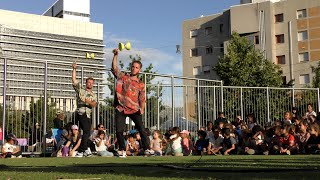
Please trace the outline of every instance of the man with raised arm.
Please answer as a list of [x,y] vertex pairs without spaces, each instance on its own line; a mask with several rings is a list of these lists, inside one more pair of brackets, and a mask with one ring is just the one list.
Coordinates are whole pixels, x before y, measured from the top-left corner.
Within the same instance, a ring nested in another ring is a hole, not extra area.
[[92,108],[94,108],[97,104],[97,99],[96,94],[92,92],[92,91],[94,84],[94,80],[91,76],[86,79],[86,83],[85,87],[81,87],[83,86],[76,80],[76,72],[77,64],[73,63],[72,79],[72,83],[73,87],[74,88],[76,93],[77,101],[76,119],[79,121],[80,127],[82,129],[83,133],[79,150],[76,156],[77,157],[81,157],[85,156],[88,157],[92,155],[90,149],[88,149],[88,140],[90,135],[91,123],[91,118]]
[[150,154],[150,141],[146,134],[144,130],[144,126],[142,122],[142,114],[144,114],[144,110],[146,101],[145,92],[145,88],[144,83],[139,80],[138,75],[141,70],[142,66],[141,62],[136,60],[132,61],[131,66],[131,73],[125,73],[120,71],[117,65],[118,51],[120,50],[116,49],[113,51],[114,55],[112,63],[112,72],[117,80],[116,87],[116,91],[114,103],[115,109],[116,107],[115,113],[116,135],[119,146],[119,157],[126,157],[125,148],[125,140],[123,134],[126,118],[127,117],[131,118],[135,124],[135,128],[140,132],[142,141],[143,148],[146,154]]

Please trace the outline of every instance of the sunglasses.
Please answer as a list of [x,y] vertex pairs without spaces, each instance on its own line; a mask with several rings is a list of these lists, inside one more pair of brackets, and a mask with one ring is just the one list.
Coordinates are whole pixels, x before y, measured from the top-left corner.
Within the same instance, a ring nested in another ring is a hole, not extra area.
[[102,127],[98,127],[100,128],[104,128],[103,125]]

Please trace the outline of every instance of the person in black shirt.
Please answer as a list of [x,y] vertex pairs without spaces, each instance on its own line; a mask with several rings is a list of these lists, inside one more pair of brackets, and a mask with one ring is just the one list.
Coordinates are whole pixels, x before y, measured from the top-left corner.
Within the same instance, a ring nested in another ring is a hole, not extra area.
[[63,129],[63,123],[64,117],[64,113],[60,111],[59,111],[56,113],[57,117],[53,120],[54,122],[54,128]]

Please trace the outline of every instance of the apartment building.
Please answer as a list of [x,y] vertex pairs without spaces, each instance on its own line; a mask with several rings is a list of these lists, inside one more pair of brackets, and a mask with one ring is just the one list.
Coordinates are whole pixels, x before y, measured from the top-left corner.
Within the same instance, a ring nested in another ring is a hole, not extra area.
[[303,87],[311,83],[314,75],[311,70],[311,66],[317,66],[320,59],[320,0],[241,0],[239,5],[233,6],[221,13],[197,18],[184,21],[182,25],[183,43],[182,47],[183,61],[183,75],[193,77],[216,79],[220,79],[212,69],[217,63],[219,57],[226,53],[226,44],[231,35],[232,31],[236,31],[242,36],[246,37],[254,44],[256,48],[261,50],[267,59],[276,64],[280,65],[283,71],[283,79],[284,83],[294,79],[295,87]]

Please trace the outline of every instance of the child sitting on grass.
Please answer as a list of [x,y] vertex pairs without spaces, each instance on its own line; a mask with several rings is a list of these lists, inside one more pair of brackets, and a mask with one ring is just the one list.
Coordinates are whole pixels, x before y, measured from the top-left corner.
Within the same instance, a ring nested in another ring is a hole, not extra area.
[[112,157],[113,155],[113,153],[112,153],[108,151],[107,151],[109,143],[110,142],[106,139],[106,135],[104,131],[103,130],[99,130],[96,138],[95,139],[95,150],[97,151],[97,155],[104,157]]
[[198,140],[196,142],[194,150],[194,155],[199,155],[206,154],[207,152],[207,148],[209,145],[209,140],[207,139],[205,139],[207,135],[205,131],[201,130],[199,131],[198,132]]
[[220,133],[221,132],[220,128],[216,128],[214,131],[214,135],[212,139],[209,139],[208,151],[208,155],[210,155],[214,154],[219,153],[220,149],[222,149],[223,137]]
[[280,139],[280,154],[285,154],[290,155],[296,153],[297,149],[295,139],[293,135],[289,133],[290,131],[290,125],[285,125],[281,127],[281,131],[282,137]]
[[182,151],[184,156],[188,156],[191,155],[193,147],[193,144],[191,140],[189,135],[189,131],[185,130],[184,130],[180,132],[180,136],[182,139],[181,146],[182,144]]
[[229,128],[225,128],[222,130],[224,138],[223,143],[223,148],[221,149],[221,153],[225,155],[235,154],[237,153],[236,148],[236,142],[235,138],[231,137],[230,135],[231,133]]
[[306,148],[306,152],[309,153],[313,154],[318,153],[319,153],[320,149],[320,142],[319,129],[320,131],[319,125],[315,123],[316,124],[311,124],[310,127],[310,137],[307,142]]
[[157,156],[162,156],[162,143],[161,136],[162,136],[160,131],[159,130],[155,130],[152,135],[153,138],[150,143],[150,147],[152,151],[151,154],[153,154]]
[[129,134],[126,147],[126,155],[129,156],[137,156],[139,153],[139,144],[135,137],[135,134]]
[[182,156],[183,156],[182,151],[181,140],[182,140],[180,136],[179,137],[180,129],[179,127],[173,127],[171,131],[171,135],[169,139],[168,138],[168,143],[166,148],[165,155]]
[[16,138],[13,134],[9,134],[6,138],[6,142],[7,141],[2,148],[2,154],[1,158],[20,158],[22,157],[22,153],[20,149],[20,147],[15,145],[16,139]]

